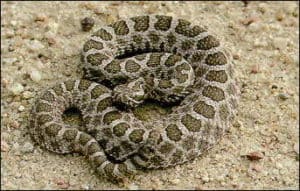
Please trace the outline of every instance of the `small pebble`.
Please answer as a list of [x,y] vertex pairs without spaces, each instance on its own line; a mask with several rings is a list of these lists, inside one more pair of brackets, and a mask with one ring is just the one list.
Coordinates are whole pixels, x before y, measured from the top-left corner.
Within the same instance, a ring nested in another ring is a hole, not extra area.
[[259,72],[259,66],[256,64],[252,66],[251,69],[250,73],[255,74]]
[[18,121],[14,121],[10,123],[10,126],[13,128],[18,129],[20,127],[20,123]]
[[10,81],[4,78],[1,80],[1,83],[4,88],[8,86],[9,82]]
[[286,100],[290,97],[285,93],[281,93],[277,95],[279,96],[278,97],[282,100]]
[[13,30],[7,29],[9,30],[4,31],[4,35],[6,38],[10,38],[14,37],[15,33],[15,31]]
[[7,141],[1,140],[1,152],[7,152],[9,149],[9,145],[5,142]]
[[45,47],[40,41],[36,40],[32,40],[31,42],[30,40],[28,46],[31,50],[36,51],[43,49]]
[[19,95],[22,91],[23,93],[24,88],[22,84],[18,83],[14,83],[10,89],[14,95]]
[[265,3],[261,3],[258,5],[258,9],[261,13],[265,13],[268,9],[268,5]]
[[54,38],[49,37],[48,39],[47,37],[47,41],[49,45],[50,46],[54,45],[56,42]]
[[222,174],[218,175],[217,175],[215,179],[220,182],[224,180],[224,175]]
[[246,155],[248,159],[252,161],[257,160],[259,160],[263,158],[265,156],[260,152],[252,152]]
[[253,164],[251,167],[251,169],[257,171],[255,172],[260,172],[264,169],[263,168],[261,165],[257,164]]
[[244,7],[248,7],[247,6],[250,2],[251,1],[243,0],[241,1],[244,3]]
[[258,21],[258,18],[256,17],[251,17],[241,20],[241,22],[242,24],[247,26],[254,22]]
[[20,105],[18,109],[18,111],[22,112],[23,110],[24,112],[25,107],[22,105]]
[[268,46],[268,42],[266,40],[257,38],[254,40],[254,46],[257,47],[267,47]]
[[44,15],[40,15],[36,16],[34,20],[36,22],[40,22],[38,21],[42,22],[46,21],[47,17]]
[[277,37],[279,38],[275,38],[273,41],[273,46],[276,48],[281,49],[279,50],[284,50],[287,46],[288,42],[286,38],[285,38]]
[[234,120],[233,125],[233,126],[238,128],[242,126],[242,122],[237,120]]
[[84,3],[82,4],[80,5],[88,10],[92,10],[95,9],[95,5],[94,5],[90,3]]
[[52,21],[50,22],[49,22],[47,27],[49,31],[53,33],[54,34],[56,34],[58,30],[59,26],[59,24],[53,21]]
[[59,188],[63,189],[67,189],[70,185],[69,182],[68,182],[64,180],[56,180],[55,182],[59,187]]
[[34,148],[32,144],[30,142],[26,142],[22,147],[21,151],[24,153],[28,153],[32,152]]
[[32,98],[33,97],[33,93],[29,91],[24,91],[23,93],[23,97],[26,99]]
[[209,182],[209,180],[210,180],[208,176],[204,176],[201,178],[203,182]]
[[292,13],[292,14],[294,17],[298,17],[299,14],[296,8]]
[[11,20],[10,22],[12,26],[16,26],[17,22],[16,20]]
[[129,190],[138,190],[140,188],[135,184],[130,184],[128,187]]
[[36,70],[34,70],[30,72],[30,78],[35,82],[36,82],[40,81],[42,77],[41,76],[40,72]]
[[194,187],[194,190],[206,190],[201,186],[203,185],[198,185]]
[[293,148],[296,153],[299,154],[299,143],[295,143]]
[[85,190],[90,190],[90,186],[88,184],[84,184],[80,186],[82,187],[81,188]]
[[253,22],[255,23],[251,23],[248,28],[250,28],[248,29],[252,32],[257,32],[261,30],[262,29],[262,25],[263,24],[259,23]]
[[293,64],[297,62],[297,58],[293,57],[292,55],[286,54],[281,54],[280,56],[280,60],[281,60],[286,64]]
[[283,166],[280,162],[276,162],[275,166],[276,166],[277,169],[282,169],[283,167]]
[[22,174],[19,172],[17,172],[15,176],[16,179],[17,177],[17,179],[22,177]]
[[237,54],[233,54],[233,59],[238,60],[240,59],[240,56]]
[[14,150],[18,152],[20,147],[19,143],[17,142],[15,142],[12,146]]
[[2,64],[9,64],[9,65],[14,63],[19,60],[16,58],[3,58],[2,62],[4,63]]
[[[1,176],[4,177],[5,177],[7,173],[5,172],[7,172],[7,168],[5,164],[4,163],[3,161],[1,164]],[[3,182],[3,179],[2,180]]]
[[277,89],[279,87],[276,85],[272,85],[271,89],[272,88],[273,89]]
[[94,25],[95,22],[93,18],[87,17],[82,20],[81,21],[82,30],[85,31],[90,31]]
[[21,136],[21,131],[19,130],[15,130],[11,133],[14,135],[13,140],[16,141],[14,142],[19,141],[19,139]]
[[280,11],[276,13],[276,18],[278,21],[282,21],[284,19],[284,15],[283,12]]
[[178,185],[176,184],[180,183],[180,179],[176,178],[174,180],[173,178],[170,182],[175,185]]
[[8,47],[8,51],[11,52],[13,52],[15,50],[15,46],[13,45],[9,45]]

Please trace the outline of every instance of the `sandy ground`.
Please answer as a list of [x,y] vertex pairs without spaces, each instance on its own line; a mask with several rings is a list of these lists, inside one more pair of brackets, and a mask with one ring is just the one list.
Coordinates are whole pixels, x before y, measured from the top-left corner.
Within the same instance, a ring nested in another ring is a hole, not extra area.
[[[75,2],[1,2],[1,185],[2,189],[176,189],[299,189],[299,50],[299,4],[295,2],[251,2],[247,4],[240,2]],[[163,14],[187,19],[194,23],[206,26],[210,32],[217,35],[233,54],[237,79],[242,92],[239,107],[239,113],[230,131],[208,154],[193,161],[174,168],[142,172],[131,181],[122,186],[115,185],[97,176],[85,158],[80,155],[58,155],[47,151],[32,142],[28,133],[28,115],[36,94],[46,87],[70,78],[80,78],[83,72],[79,70],[81,48],[85,40],[93,30],[119,19],[150,13]],[[91,32],[82,31],[80,21],[86,16],[95,18],[95,25]]]

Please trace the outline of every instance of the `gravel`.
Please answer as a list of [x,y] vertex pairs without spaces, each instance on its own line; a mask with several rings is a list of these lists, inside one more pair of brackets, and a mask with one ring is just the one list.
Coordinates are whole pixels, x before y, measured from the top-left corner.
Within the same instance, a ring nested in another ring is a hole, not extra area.
[[31,70],[30,77],[34,82],[39,82],[42,78],[42,77],[39,71],[35,70],[33,70],[32,72]]
[[94,25],[95,23],[94,19],[89,17],[85,17],[85,18],[81,20],[81,24],[83,32],[84,31],[90,31]]
[[14,95],[19,95],[22,91],[23,93],[24,88],[22,84],[18,83],[14,83],[10,89]]
[[33,152],[34,148],[32,143],[28,142],[24,143],[24,144],[21,149],[22,152],[25,153],[29,153]]
[[279,96],[278,97],[282,100],[286,100],[290,97],[285,93],[281,93],[277,95]]
[[[148,2],[144,1],[116,2],[14,2],[6,1],[1,3],[1,136],[1,189],[68,189],[72,190],[87,189],[103,190],[108,189],[205,189],[286,189],[299,190],[299,121],[299,2],[259,2],[249,1],[246,5],[242,2],[186,2],[182,1],[166,2]],[[157,14],[165,14],[186,19],[196,24],[202,23],[212,33],[217,35],[233,54],[237,79],[242,91],[240,98],[239,109],[235,124],[214,148],[194,161],[172,168],[161,170],[142,171],[125,185],[115,185],[96,175],[84,156],[72,154],[60,155],[45,150],[34,143],[28,133],[29,112],[36,95],[45,88],[63,80],[80,78],[82,74],[80,68],[80,53],[83,44],[89,35],[100,27],[123,18],[152,13]],[[88,33],[82,30],[81,20],[87,17],[95,19],[94,25]],[[255,151],[263,153],[263,159],[251,160],[243,156]],[[15,120],[19,125],[13,124]]]

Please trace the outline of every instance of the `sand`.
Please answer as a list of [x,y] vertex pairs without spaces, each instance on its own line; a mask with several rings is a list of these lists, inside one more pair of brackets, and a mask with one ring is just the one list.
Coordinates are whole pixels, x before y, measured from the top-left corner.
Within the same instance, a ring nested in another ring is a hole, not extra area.
[[[2,189],[198,189],[299,189],[299,44],[299,3],[295,2],[130,2],[20,2],[1,2],[1,185]],[[81,48],[87,37],[98,28],[121,18],[153,13],[164,14],[189,20],[193,23],[205,26],[212,33],[218,36],[224,45],[232,52],[238,84],[241,89],[241,93],[238,114],[230,130],[219,143],[205,155],[191,162],[172,168],[157,170],[144,171],[123,185],[115,185],[96,175],[84,156],[76,154],[60,155],[46,151],[33,142],[28,133],[28,119],[35,95],[45,88],[70,78],[74,79],[82,77],[82,72],[79,68]],[[85,16],[95,19],[95,25],[89,33],[82,30],[80,22]]]

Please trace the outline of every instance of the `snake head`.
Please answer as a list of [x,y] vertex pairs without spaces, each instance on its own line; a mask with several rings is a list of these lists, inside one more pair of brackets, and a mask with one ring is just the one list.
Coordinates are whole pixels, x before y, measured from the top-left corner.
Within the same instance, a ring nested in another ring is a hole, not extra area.
[[136,80],[126,84],[122,84],[115,87],[113,91],[113,98],[115,102],[126,106],[127,108],[131,108],[136,107],[144,101],[146,97],[146,94],[144,88],[144,84],[143,82],[139,80]]

